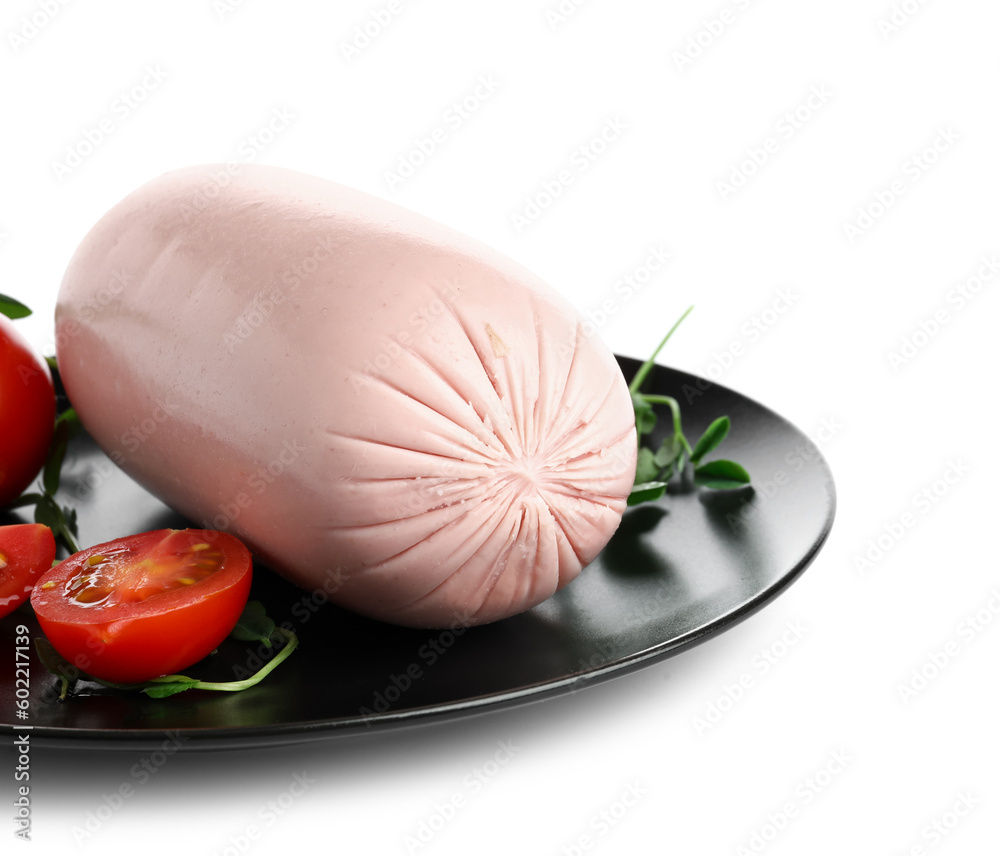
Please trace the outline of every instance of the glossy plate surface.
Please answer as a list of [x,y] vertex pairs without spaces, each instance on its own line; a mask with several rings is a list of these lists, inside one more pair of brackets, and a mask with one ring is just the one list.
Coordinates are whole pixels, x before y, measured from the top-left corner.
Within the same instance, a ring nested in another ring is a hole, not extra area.
[[[828,466],[808,438],[780,416],[734,391],[678,371],[657,366],[646,389],[681,401],[685,434],[694,441],[715,416],[730,415],[734,428],[716,455],[740,461],[759,485],[769,481],[776,490],[703,491],[680,489],[656,503],[627,510],[619,530],[602,554],[571,585],[529,612],[484,627],[438,631],[394,627],[351,615],[257,567],[252,597],[263,601],[276,622],[289,622],[302,641],[299,650],[259,685],[240,693],[187,692],[161,701],[80,683],[77,696],[61,703],[53,700],[56,683],[31,650],[29,719],[16,719],[13,654],[18,624],[39,635],[33,615],[23,607],[0,622],[0,649],[11,655],[0,679],[0,732],[12,733],[31,724],[32,743],[97,748],[159,747],[165,731],[181,731],[186,750],[269,745],[334,737],[470,714],[564,693],[664,659],[738,622],[774,598],[812,561],[829,533],[835,510],[834,484]],[[81,546],[163,526],[192,526],[122,474],[86,436],[74,440],[64,471],[62,498],[78,508]],[[234,668],[255,669],[254,647],[228,640],[210,660],[185,672],[209,680],[231,680]],[[637,370],[637,360],[618,358],[628,378]]]

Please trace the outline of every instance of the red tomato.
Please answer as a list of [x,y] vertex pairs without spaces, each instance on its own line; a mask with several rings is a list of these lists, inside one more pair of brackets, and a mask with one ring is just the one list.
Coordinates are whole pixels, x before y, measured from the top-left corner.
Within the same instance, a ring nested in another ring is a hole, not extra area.
[[53,382],[47,363],[36,354],[7,317],[0,313],[0,508],[20,496],[38,474],[44,463],[53,432],[56,406]]
[[51,568],[56,554],[55,538],[50,528],[42,524],[31,523],[0,526],[0,618],[6,616],[28,598],[38,577]]
[[38,579],[30,600],[45,636],[64,658],[92,676],[116,683],[136,683],[179,671],[204,658],[222,642],[236,624],[248,599],[252,573],[251,554],[238,539],[220,531],[163,529],[126,537],[77,552]]

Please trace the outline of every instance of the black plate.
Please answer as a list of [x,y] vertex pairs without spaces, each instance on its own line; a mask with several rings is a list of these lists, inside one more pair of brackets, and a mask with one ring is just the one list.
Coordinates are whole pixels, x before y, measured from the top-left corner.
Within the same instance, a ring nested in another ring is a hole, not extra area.
[[[647,389],[680,400],[688,437],[696,437],[718,415],[729,414],[734,426],[720,453],[745,465],[759,488],[717,492],[679,489],[657,503],[627,510],[619,530],[602,554],[567,588],[526,614],[462,632],[413,630],[367,620],[315,600],[268,571],[257,570],[252,597],[262,600],[275,621],[291,621],[302,642],[299,650],[258,686],[239,693],[187,692],[161,701],[81,683],[79,695],[61,703],[52,699],[56,682],[31,652],[29,719],[17,721],[13,662],[0,682],[0,731],[14,734],[30,724],[33,744],[133,748],[161,746],[165,731],[178,732],[186,750],[268,745],[332,737],[486,711],[568,692],[664,659],[745,618],[780,593],[812,561],[829,533],[836,507],[830,469],[807,437],[778,415],[731,390],[678,371],[656,367]],[[133,532],[190,525],[123,475],[86,436],[75,440],[65,467],[62,493],[78,508],[81,545],[98,543]],[[186,672],[225,680],[255,652],[229,639],[210,660]],[[23,607],[0,622],[0,649],[11,663],[17,624],[27,625],[34,637],[39,631],[29,608]],[[637,360],[618,358],[628,378],[637,370]]]

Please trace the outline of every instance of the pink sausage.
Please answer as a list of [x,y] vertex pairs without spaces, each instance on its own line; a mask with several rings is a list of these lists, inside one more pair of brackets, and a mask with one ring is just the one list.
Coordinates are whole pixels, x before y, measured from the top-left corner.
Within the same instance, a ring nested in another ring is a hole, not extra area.
[[108,212],[86,236],[67,268],[56,310],[58,364],[71,401],[94,440],[137,482],[201,527],[227,530],[246,542],[263,562],[306,590],[326,592],[334,603],[376,619],[418,627],[456,627],[492,622],[533,607],[575,578],[617,529],[635,473],[636,443],[630,395],[613,355],[597,338],[586,334],[580,316],[563,298],[527,270],[470,238],[392,204],[316,177],[276,168],[243,164],[234,176],[218,165],[175,170],[139,188]]

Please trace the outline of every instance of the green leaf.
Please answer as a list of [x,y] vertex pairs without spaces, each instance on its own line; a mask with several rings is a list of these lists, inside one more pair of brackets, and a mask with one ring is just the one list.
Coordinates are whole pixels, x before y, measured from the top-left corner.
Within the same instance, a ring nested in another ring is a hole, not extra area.
[[71,432],[71,420],[56,420],[55,428],[48,455],[45,462],[43,473],[43,486],[46,493],[55,494],[58,490],[60,482],[61,470],[65,456]]
[[646,447],[641,447],[638,452],[637,466],[635,479],[635,483],[638,484],[658,480],[662,468],[656,463],[654,454],[652,450]]
[[627,506],[634,506],[643,503],[657,500],[664,496],[666,491],[667,483],[660,481],[651,481],[635,485],[627,499]]
[[60,686],[59,701],[64,700],[73,689],[81,673],[60,655],[45,637],[35,637],[34,642],[36,651],[41,662],[48,671],[60,679]]
[[750,483],[751,477],[742,466],[732,461],[719,459],[712,461],[695,468],[694,475],[695,484],[715,489],[735,489]]
[[728,434],[730,427],[730,421],[727,415],[718,418],[712,422],[697,442],[691,453],[691,461],[696,466],[700,463],[702,458],[708,453],[718,447]]
[[70,407],[58,414],[56,421],[56,427],[65,424],[68,426],[69,436],[71,438],[77,434],[82,428],[82,424],[77,413],[74,408]]
[[195,687],[200,683],[198,680],[184,677],[185,676],[169,676],[170,680],[162,679],[157,679],[146,684],[141,691],[150,697],[155,698],[163,698],[171,696]]
[[636,427],[637,433],[640,437],[651,432],[655,427],[657,420],[657,416],[651,403],[646,400],[641,394],[636,393],[632,393],[631,397],[635,414]]
[[43,494],[37,493],[25,493],[9,503],[5,508],[10,509],[36,504],[44,499]]
[[45,637],[35,637],[34,642],[36,651],[40,660],[45,668],[55,675],[76,680],[81,674],[79,670],[62,657]]
[[662,469],[674,466],[682,456],[684,449],[683,445],[679,437],[675,434],[665,439],[656,453],[654,459],[657,465]]
[[0,313],[11,319],[17,319],[26,317],[31,315],[32,311],[26,306],[15,299],[6,295],[0,294]]
[[34,522],[44,524],[55,531],[60,528],[61,523],[59,510],[52,498],[46,495],[35,505]]
[[[75,537],[78,537],[77,512],[75,508],[63,507],[64,517],[64,528]],[[78,552],[76,549],[74,552]]]
[[270,645],[275,628],[275,622],[267,616],[263,604],[258,601],[248,601],[242,613],[230,635],[238,640],[251,642],[260,641]]

